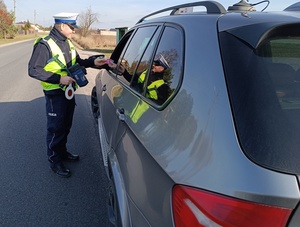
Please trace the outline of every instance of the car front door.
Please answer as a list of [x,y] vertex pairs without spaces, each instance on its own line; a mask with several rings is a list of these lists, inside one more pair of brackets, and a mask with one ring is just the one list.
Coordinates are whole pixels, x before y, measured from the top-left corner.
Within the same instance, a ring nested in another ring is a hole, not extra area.
[[[110,156],[112,165],[117,163],[117,171],[114,171],[113,176],[118,191],[119,189],[118,199],[121,204],[128,204],[127,207],[130,211],[132,224],[134,226],[149,226],[149,222],[154,226],[164,223],[166,227],[172,223],[171,214],[171,209],[167,209],[164,213],[160,208],[170,206],[170,196],[168,195],[173,185],[172,181],[159,165],[148,150],[149,146],[158,148],[165,144],[161,141],[169,139],[165,135],[167,131],[163,132],[161,129],[171,128],[168,120],[165,120],[164,116],[172,112],[172,108],[168,108],[168,104],[174,96],[180,83],[182,65],[183,45],[181,29],[174,26],[155,25],[151,26],[148,25],[137,29],[132,35],[132,39],[129,39],[122,52],[117,59],[113,53],[114,60],[118,59],[118,65],[124,67],[125,71],[121,73],[116,72],[119,76],[114,77],[117,84],[112,84],[118,92],[110,92],[116,113],[123,112],[122,118],[115,132],[113,149]],[[164,75],[165,82],[170,88],[168,94],[163,103],[151,98],[149,94],[150,75],[153,71],[156,60],[163,58],[167,61],[168,68]],[[159,153],[160,149],[156,149],[156,153]],[[116,53],[120,52],[117,46]],[[160,130],[156,131],[159,126]],[[141,77],[145,78],[141,81]],[[117,179],[121,179],[119,183]]]

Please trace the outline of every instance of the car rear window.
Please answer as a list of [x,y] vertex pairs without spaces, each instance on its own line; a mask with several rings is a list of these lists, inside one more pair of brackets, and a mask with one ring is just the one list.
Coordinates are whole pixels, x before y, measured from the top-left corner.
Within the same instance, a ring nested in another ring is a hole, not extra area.
[[[300,99],[300,24],[292,24],[269,28],[260,35],[260,39],[255,46],[249,44],[246,39],[242,39],[229,32],[224,32],[220,33],[220,39],[221,49],[227,86],[237,133],[241,146],[245,154],[255,162],[265,167],[280,171],[291,173],[300,173]],[[252,31],[248,31],[250,35]]]

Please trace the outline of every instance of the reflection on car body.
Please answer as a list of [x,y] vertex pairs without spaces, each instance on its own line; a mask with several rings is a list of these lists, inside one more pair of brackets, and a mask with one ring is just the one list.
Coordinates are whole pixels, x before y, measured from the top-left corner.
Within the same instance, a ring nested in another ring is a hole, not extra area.
[[[171,7],[149,15],[143,18],[123,36],[111,56],[118,66],[109,70],[99,70],[92,93],[93,111],[98,123],[100,139],[104,162],[110,182],[108,199],[109,221],[110,226],[257,226],[300,226],[298,205],[300,200],[299,184],[300,164],[300,78],[300,12],[291,10],[300,9],[299,4],[294,5],[281,12],[271,13],[254,11],[254,5],[242,1],[226,10],[222,5],[214,1],[203,1]],[[160,82],[151,86],[151,72],[160,58],[165,60],[164,74],[159,76]],[[159,88],[164,83],[168,88],[163,98],[159,98],[163,93]],[[197,7],[205,7],[206,12],[196,12]],[[156,15],[171,10],[170,15],[163,16]],[[192,6],[195,10],[180,10]]]

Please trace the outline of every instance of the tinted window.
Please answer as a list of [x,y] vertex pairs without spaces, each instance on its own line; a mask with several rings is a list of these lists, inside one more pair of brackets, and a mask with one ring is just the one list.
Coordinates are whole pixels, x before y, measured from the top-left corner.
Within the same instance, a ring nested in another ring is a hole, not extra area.
[[[147,27],[139,28],[134,35],[129,44],[127,48],[128,49],[124,49],[120,59],[119,59],[118,63],[123,65],[128,73],[131,75],[134,75],[137,66],[154,33],[157,28],[156,26],[151,26],[153,27]],[[130,81],[124,79],[123,80],[121,76],[120,79],[124,81],[125,83],[129,84]]]
[[164,28],[162,32],[159,26],[139,28],[130,42],[127,49],[123,51],[123,56],[118,62],[124,66],[125,71],[120,78],[134,90],[142,95],[151,102],[160,106],[164,104],[174,93],[179,83],[182,69],[183,41],[181,30],[168,26]]
[[[182,68],[183,45],[182,32],[176,28],[172,27],[165,27],[161,38],[159,42],[158,47],[155,53],[154,58],[152,69],[156,65],[157,61],[164,61],[165,67],[162,77],[165,83],[166,91],[161,91],[165,94],[158,94],[159,98],[158,100],[153,100],[159,105],[163,104],[175,91],[179,84]],[[151,74],[149,74],[148,87],[155,78],[151,78]],[[147,89],[147,87],[144,88]]]
[[220,35],[222,53],[226,78],[229,90],[229,94],[239,139],[243,149],[248,156],[256,162],[264,166],[277,170],[296,173],[300,173],[300,165],[299,167],[300,153],[299,151],[300,143],[299,137],[300,133],[300,82],[299,78],[300,64],[300,34],[299,36],[300,25],[278,27],[267,32],[265,37],[255,49],[242,40],[225,32]]
[[150,41],[144,54],[142,57],[142,58],[138,65],[134,74],[134,78],[133,76],[131,82],[131,87],[132,87],[137,91],[141,93],[143,92],[144,81],[141,81],[140,76],[144,74],[146,77],[149,68],[151,67],[153,51],[154,51],[157,41],[157,40],[159,36],[159,32],[157,31]]

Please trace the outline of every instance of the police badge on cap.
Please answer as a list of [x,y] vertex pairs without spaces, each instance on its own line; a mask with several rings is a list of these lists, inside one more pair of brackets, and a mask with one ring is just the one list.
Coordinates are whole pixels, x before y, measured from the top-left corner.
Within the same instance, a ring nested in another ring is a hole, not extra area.
[[53,16],[55,20],[55,24],[59,24],[63,23],[68,24],[73,27],[76,28],[78,28],[77,24],[76,26],[76,22],[78,15],[78,13],[70,13],[62,12],[64,13],[60,13]]
[[160,55],[159,58],[158,58],[155,60],[154,61],[155,64],[162,66],[165,70],[169,68],[170,68],[170,67],[167,61],[163,56],[164,55]]

